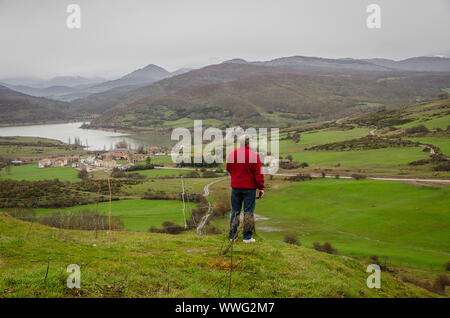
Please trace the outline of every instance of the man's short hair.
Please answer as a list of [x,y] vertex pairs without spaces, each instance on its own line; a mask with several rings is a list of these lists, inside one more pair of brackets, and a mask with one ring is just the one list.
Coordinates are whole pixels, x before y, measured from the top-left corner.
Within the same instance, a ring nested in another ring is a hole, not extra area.
[[250,146],[250,142],[251,136],[246,134],[244,134],[239,137],[239,141],[240,145]]

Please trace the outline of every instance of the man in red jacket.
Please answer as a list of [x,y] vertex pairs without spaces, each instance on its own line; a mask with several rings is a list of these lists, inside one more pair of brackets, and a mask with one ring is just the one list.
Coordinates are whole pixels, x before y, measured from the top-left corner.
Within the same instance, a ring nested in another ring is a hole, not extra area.
[[231,189],[232,187],[231,198],[232,212],[230,222],[230,228],[229,237],[231,241],[237,239],[236,234],[239,223],[239,219],[242,207],[244,204],[244,226],[243,241],[246,243],[252,243],[256,241],[252,236],[253,224],[254,220],[253,215],[255,207],[256,189],[259,189],[259,196],[261,199],[264,194],[264,176],[262,172],[262,164],[258,155],[250,149],[250,139],[247,135],[240,138],[241,143],[241,147],[230,153],[227,159],[226,169],[231,175]]

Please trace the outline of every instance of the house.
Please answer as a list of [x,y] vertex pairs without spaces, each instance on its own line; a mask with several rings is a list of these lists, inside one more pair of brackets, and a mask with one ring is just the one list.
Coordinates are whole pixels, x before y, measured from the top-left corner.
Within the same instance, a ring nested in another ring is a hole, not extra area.
[[113,158],[117,160],[128,160],[128,155],[129,149],[125,148],[115,148],[117,149],[113,149],[107,152],[106,155],[108,157]]
[[38,163],[38,168],[43,168],[52,166],[51,165],[51,160],[48,158],[47,158],[40,160]]
[[131,157],[133,162],[145,161],[147,157],[147,155],[138,153],[133,153]]
[[148,153],[150,154],[154,154],[161,151],[161,148],[157,146],[153,146],[148,148]]
[[52,167],[62,167],[66,166],[70,163],[72,163],[76,162],[79,158],[79,156],[67,156],[63,157],[51,158],[46,158],[41,160],[37,163],[39,168]]

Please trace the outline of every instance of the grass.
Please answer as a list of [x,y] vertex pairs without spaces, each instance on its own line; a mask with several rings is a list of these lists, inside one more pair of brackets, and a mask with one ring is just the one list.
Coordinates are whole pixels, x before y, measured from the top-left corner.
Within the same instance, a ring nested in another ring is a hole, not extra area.
[[[450,259],[450,247],[448,239],[450,235],[450,187],[438,188],[383,181],[359,180],[316,179],[311,181],[288,183],[272,182],[266,193],[266,197],[257,203],[256,213],[268,218],[257,222],[257,233],[266,239],[282,240],[285,234],[298,236],[303,246],[312,247],[313,242],[330,242],[343,255],[367,258],[372,255],[385,256],[394,264],[430,270],[443,271],[443,264]],[[226,218],[216,222],[228,228]],[[217,185],[213,190],[217,191]]]
[[431,144],[436,146],[440,148],[442,153],[448,156],[450,156],[450,138],[427,137],[426,137],[421,137],[423,138],[406,138],[409,140],[426,144]]
[[64,181],[77,182],[81,180],[77,176],[78,172],[75,168],[71,167],[60,167],[38,168],[37,163],[19,166],[11,166],[10,174],[8,174],[4,168],[1,172],[0,180],[10,179],[15,180],[26,180],[30,181],[47,180],[59,179],[60,181]]
[[429,118],[425,117],[405,124],[396,126],[397,127],[404,128],[408,128],[420,125],[424,125],[426,127],[430,129],[433,129],[440,128],[444,130],[450,125],[450,115],[444,115],[446,116],[436,117],[431,117]]
[[[29,224],[14,219],[3,214],[0,218],[0,297],[227,297],[230,262],[229,256],[219,256],[218,251],[224,240],[223,236],[198,236],[191,234],[174,235],[128,232],[99,232],[97,236],[87,231],[62,231],[35,224],[30,228]],[[405,283],[386,273],[381,274],[382,283],[380,289],[369,289],[366,285],[366,265],[352,259],[326,254],[280,242],[261,241],[254,245],[236,244],[234,251],[231,297],[433,297],[437,296],[411,284]],[[66,269],[69,264],[79,264],[81,271],[81,289],[70,289],[66,287],[67,274]],[[45,279],[48,261],[49,267],[47,279]]]
[[339,163],[343,166],[347,167],[362,168],[380,167],[392,165],[404,165],[412,161],[426,158],[430,155],[423,152],[421,147],[406,147],[404,148],[390,148],[376,149],[357,151],[328,152],[310,151],[306,151],[291,153],[294,159],[301,162],[305,161],[311,164],[316,164],[320,165],[333,166]]
[[[181,178],[157,178],[155,179],[151,179],[143,183],[127,187],[128,188],[123,189],[123,194],[136,196],[137,195],[142,196],[148,191],[163,191],[171,193],[181,193],[182,189]],[[184,182],[185,188],[187,192],[192,192],[203,193],[203,189],[205,185],[217,179],[218,178],[183,178]]]
[[127,172],[128,174],[133,173],[138,173],[147,177],[147,178],[166,177],[177,177],[189,173],[189,170],[185,170],[165,169],[151,169],[149,170],[139,170],[135,171]]
[[[57,156],[78,155],[86,153],[83,149],[70,149],[67,144],[56,140],[44,138],[32,137],[0,137],[0,142],[27,143],[31,145],[0,145],[0,156],[9,159],[33,160],[38,159]],[[48,147],[39,146],[37,142],[50,143],[54,144],[54,146]]]
[[356,128],[349,130],[343,130],[327,129],[315,131],[311,132],[301,133],[301,138],[299,143],[295,143],[294,141],[290,140],[281,140],[279,144],[280,150],[280,154],[284,155],[297,152],[303,150],[304,148],[313,146],[317,145],[343,141],[362,137],[368,135],[370,130],[369,128]]
[[[132,231],[137,231],[146,232],[151,226],[160,227],[164,221],[170,221],[180,225],[184,225],[184,220],[182,212],[182,202],[173,200],[122,200],[112,202],[111,215],[120,217],[124,222],[125,229]],[[98,204],[85,205],[62,209],[45,209],[41,208],[35,210],[37,217],[53,212],[60,211],[64,211],[79,212],[87,209],[108,214],[109,208],[109,202],[103,202]],[[186,206],[186,218],[190,217],[189,211],[196,205],[191,203]]]

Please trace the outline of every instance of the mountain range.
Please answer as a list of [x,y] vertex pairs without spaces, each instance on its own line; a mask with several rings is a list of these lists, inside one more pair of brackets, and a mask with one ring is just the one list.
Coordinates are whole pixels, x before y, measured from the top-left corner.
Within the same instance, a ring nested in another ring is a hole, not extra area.
[[[47,80],[32,78],[11,78],[0,80],[0,109],[5,108],[9,117],[2,116],[2,123],[27,122],[31,119],[42,120],[56,120],[94,114],[101,116],[91,124],[103,128],[109,124],[142,127],[164,121],[196,116],[212,118],[224,121],[226,113],[233,112],[236,121],[247,112],[253,114],[254,122],[265,123],[283,118],[284,123],[292,123],[303,118],[327,117],[331,114],[340,115],[357,111],[358,104],[395,106],[423,98],[431,99],[450,87],[450,59],[441,57],[417,57],[399,61],[384,59],[331,59],[315,57],[293,56],[264,61],[249,62],[242,59],[235,59],[197,69],[180,69],[172,73],[156,65],[152,64],[129,73],[115,80],[106,81],[101,78],[90,78],[63,76]],[[11,104],[24,103],[19,113],[13,116]],[[38,112],[51,109],[55,113],[34,117]],[[122,122],[128,116],[129,123]],[[58,102],[50,99],[70,102]]]

